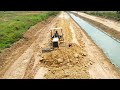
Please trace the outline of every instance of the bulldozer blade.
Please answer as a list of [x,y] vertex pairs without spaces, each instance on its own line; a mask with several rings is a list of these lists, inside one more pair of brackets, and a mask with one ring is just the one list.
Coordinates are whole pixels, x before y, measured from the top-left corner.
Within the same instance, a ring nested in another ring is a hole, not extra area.
[[42,49],[43,54],[45,52],[50,52],[54,49],[50,48],[44,48],[46,49]]

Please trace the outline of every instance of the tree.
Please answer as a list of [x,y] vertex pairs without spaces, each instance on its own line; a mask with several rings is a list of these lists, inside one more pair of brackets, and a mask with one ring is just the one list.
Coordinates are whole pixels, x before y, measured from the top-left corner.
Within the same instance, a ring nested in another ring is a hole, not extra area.
[[120,11],[117,11],[117,17],[119,21],[120,19]]

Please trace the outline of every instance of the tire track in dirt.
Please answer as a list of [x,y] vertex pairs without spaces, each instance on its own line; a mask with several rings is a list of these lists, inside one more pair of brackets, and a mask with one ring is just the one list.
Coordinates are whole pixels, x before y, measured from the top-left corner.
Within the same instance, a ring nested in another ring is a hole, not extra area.
[[[38,72],[36,71],[40,68],[39,63],[40,57],[41,59],[42,50],[46,45],[46,44],[49,40],[50,35],[49,31],[50,33],[50,28],[52,28],[56,23],[57,17],[51,22],[52,23],[43,28],[41,32],[37,33],[38,34],[39,34],[38,40],[36,40],[36,47],[34,48],[35,50],[33,55],[34,59],[33,62],[29,63],[29,66],[27,68],[26,73],[24,77],[25,78],[34,78],[34,75]],[[31,64],[33,65],[31,69],[31,67],[30,63]]]
[[78,41],[77,41],[75,32],[71,23],[70,22],[70,27],[72,34],[73,38],[72,36],[73,39],[72,42],[78,45],[79,45]]

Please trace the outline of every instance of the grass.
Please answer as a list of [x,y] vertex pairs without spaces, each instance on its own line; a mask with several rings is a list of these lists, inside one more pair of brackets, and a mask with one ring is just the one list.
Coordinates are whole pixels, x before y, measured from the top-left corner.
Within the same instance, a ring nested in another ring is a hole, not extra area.
[[[29,28],[37,23],[42,21],[48,19],[49,16],[52,16],[58,14],[58,12],[53,11],[49,11],[47,12],[35,14],[29,14],[23,15],[19,15],[19,13],[18,11],[16,16],[16,12],[10,12],[10,13],[8,12],[4,13],[6,12],[0,12],[0,20],[1,20],[0,23],[0,51],[6,48],[9,48],[11,45],[12,44],[22,38],[23,35]],[[5,21],[1,19],[5,19],[6,19]]]
[[91,11],[87,12],[87,10],[85,13],[92,15],[98,16],[103,18],[112,19],[110,20],[120,21],[120,14],[118,13],[116,12],[118,11],[93,11],[89,12]]

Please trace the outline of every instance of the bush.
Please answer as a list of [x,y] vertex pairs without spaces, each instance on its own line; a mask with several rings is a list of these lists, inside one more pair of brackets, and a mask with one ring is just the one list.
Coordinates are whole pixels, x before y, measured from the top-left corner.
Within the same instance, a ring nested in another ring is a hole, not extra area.
[[99,11],[101,12],[97,11],[93,11],[86,14],[89,14],[102,17],[105,18],[114,20],[119,21],[120,19],[120,11],[116,11],[118,12],[114,11],[110,11],[112,12],[106,11],[102,11],[104,12]]

